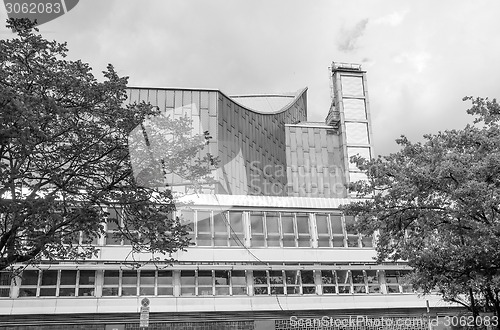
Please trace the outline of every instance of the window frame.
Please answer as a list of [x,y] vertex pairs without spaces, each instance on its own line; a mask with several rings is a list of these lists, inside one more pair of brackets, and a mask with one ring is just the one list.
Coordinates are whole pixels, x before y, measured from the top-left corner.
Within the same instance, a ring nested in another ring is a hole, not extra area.
[[[23,273],[27,271],[32,271],[37,273],[37,284],[22,285],[23,279],[22,274],[20,280],[18,298],[72,298],[79,297],[95,298],[97,289],[96,280],[97,277],[96,270],[61,269],[28,269],[23,271]],[[80,284],[81,271],[89,271],[94,272],[94,284]],[[74,284],[61,284],[61,281],[63,272],[75,272],[75,280]],[[55,284],[50,284],[44,285],[43,280],[44,272],[56,272]],[[29,296],[21,295],[21,289],[35,289],[35,295]],[[61,295],[61,289],[73,289],[73,295]],[[44,294],[41,290],[49,290],[54,289],[54,294]],[[91,288],[92,295],[83,295],[84,290],[87,290]]]

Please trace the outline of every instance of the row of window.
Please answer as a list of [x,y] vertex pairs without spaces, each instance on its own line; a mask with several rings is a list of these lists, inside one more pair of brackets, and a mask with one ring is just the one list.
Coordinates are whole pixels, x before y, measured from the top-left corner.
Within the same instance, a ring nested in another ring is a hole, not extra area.
[[149,296],[221,296],[254,295],[319,295],[342,294],[379,294],[412,293],[412,287],[405,284],[404,277],[408,271],[396,270],[295,270],[291,269],[281,270],[116,270],[95,271],[91,270],[50,270],[25,270],[20,278],[11,279],[9,273],[0,271],[0,297],[54,297]]
[[[181,214],[183,221],[190,226],[190,238],[195,245],[201,247],[293,247],[346,248],[373,248],[373,240],[371,236],[362,236],[352,229],[355,218],[339,214],[292,212],[236,211],[216,212],[208,210],[200,210],[192,211],[184,210]],[[116,238],[115,235],[123,225],[124,217],[120,214],[120,210],[109,209],[108,221],[105,223],[106,235],[104,239],[93,238],[92,244],[113,246],[120,245],[130,245],[129,241]],[[72,243],[81,244],[87,240],[82,234],[76,234]],[[128,228],[133,234],[134,229]]]
[[373,248],[373,240],[372,236],[362,236],[352,229],[354,222],[354,217],[350,217],[339,214],[329,214],[285,212],[267,212],[259,211],[243,212],[239,211],[219,212],[197,210],[199,211],[183,211],[182,215],[185,222],[191,225],[190,237],[197,246],[205,247],[229,247],[236,246],[259,247],[330,247]]

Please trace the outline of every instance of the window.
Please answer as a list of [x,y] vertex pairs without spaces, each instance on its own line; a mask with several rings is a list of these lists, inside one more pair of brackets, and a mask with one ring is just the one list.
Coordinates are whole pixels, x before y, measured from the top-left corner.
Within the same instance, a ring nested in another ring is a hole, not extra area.
[[78,292],[78,296],[95,296],[95,288],[96,272],[93,270],[81,270],[79,271]]
[[173,272],[169,270],[158,270],[157,273],[157,295],[161,296],[168,295],[173,295]]
[[281,216],[283,235],[283,247],[295,247],[296,245],[295,225],[294,224],[294,214],[292,213],[282,213]]
[[122,220],[118,210],[112,208],[108,208],[108,212],[109,214],[107,218],[106,225],[106,245],[121,245],[122,243],[121,239],[117,238],[115,235],[119,232],[119,228],[122,223]]
[[22,272],[21,284],[19,294],[20,297],[34,297],[38,295],[38,288],[39,274],[38,270],[26,270]]
[[321,272],[322,282],[323,294],[336,294],[337,292],[336,286],[337,288],[336,274],[334,270],[322,270]]
[[270,247],[280,247],[280,224],[279,213],[275,212],[266,212],[266,218],[267,240],[267,246]]
[[57,283],[57,279],[58,271],[56,270],[44,270],[42,271],[41,272],[41,280],[39,296],[56,296]]
[[142,295],[154,296],[155,294],[155,279],[156,275],[154,270],[141,270],[140,272],[139,283],[139,295],[144,296]]
[[212,246],[212,230],[211,211],[197,211],[196,232],[196,242],[198,246]]
[[77,271],[73,270],[61,270],[60,277],[59,297],[60,296],[76,296]]
[[201,296],[212,296],[213,294],[213,285],[212,270],[199,270],[197,271],[198,289],[198,295]]
[[399,271],[399,277],[398,279],[402,289],[403,293],[413,293],[414,291],[412,285],[408,283],[408,276],[410,273],[410,271],[408,270],[403,270]]
[[191,240],[192,243],[195,243],[195,223],[194,219],[195,215],[194,211],[186,210],[182,210],[181,217],[182,224],[187,225],[188,225],[189,229],[188,232],[188,236]]
[[301,272],[300,270],[302,289],[302,294],[306,295],[311,294],[315,294],[316,292],[316,288],[314,276],[314,271],[310,270],[302,270]]
[[344,247],[344,233],[342,223],[342,219],[340,215],[330,214],[316,214],[316,226],[318,243],[318,247]]
[[283,275],[281,270],[271,270],[267,272],[269,273],[270,290],[270,293],[274,295],[275,294],[284,294],[284,286]]
[[[140,235],[137,229],[133,227],[131,222],[126,222],[126,215],[124,210],[113,207],[108,207],[106,211],[110,214],[107,216],[106,227],[106,237],[105,241],[106,245],[131,245],[132,243],[130,237],[133,237],[133,239],[138,239]],[[124,238],[122,239],[118,236],[122,230],[129,238]]]
[[19,297],[34,297],[38,296],[42,297],[47,296],[51,297],[56,296],[60,297],[71,296],[95,296],[95,271],[89,270],[44,270],[40,271],[36,270],[26,270],[22,273]]
[[246,295],[247,293],[247,286],[246,275],[244,270],[232,270],[231,273],[231,279],[232,295]]
[[385,275],[386,289],[388,294],[395,293],[400,293],[399,278],[399,271],[395,270],[387,270],[385,271]]
[[121,278],[121,296],[136,296],[137,294],[138,282],[137,271],[133,270],[123,270],[121,273],[122,277]]
[[301,284],[299,271],[297,270],[286,270],[284,271],[285,277],[286,291],[287,295],[296,295],[300,294],[300,290]]
[[116,270],[105,270],[104,275],[104,281],[102,291],[102,296],[119,296],[120,294],[119,290],[120,284],[120,271]]
[[195,270],[181,270],[181,282],[180,280],[181,288],[181,295],[186,296],[192,296],[196,295],[196,274]]
[[[102,291],[102,296],[130,296],[145,295],[152,296],[173,295],[173,290],[172,271],[160,270],[105,270],[104,275],[104,279]],[[93,277],[90,281],[94,281]]]
[[216,270],[214,271],[215,295],[229,295],[230,293],[230,271],[228,270]]
[[230,246],[245,246],[245,239],[243,219],[243,212],[230,211],[229,213],[230,233]]
[[[325,269],[321,270],[303,269],[295,269],[285,264],[284,269],[257,269],[253,270],[235,269],[196,269],[166,270],[142,269],[106,270],[100,273],[102,277],[102,297],[139,296],[174,296],[174,282],[179,283],[178,294],[182,296],[212,297],[217,296],[240,296],[248,294],[247,278],[253,278],[253,295],[295,295],[380,294],[413,293],[412,286],[406,283],[409,270],[345,269]],[[93,270],[60,270],[54,269],[36,270],[28,269],[23,272],[19,283],[19,297],[96,297],[96,277],[100,274]],[[11,276],[9,272],[0,272],[0,289],[3,297],[11,296]],[[381,283],[385,273],[385,290],[383,291]],[[327,268],[341,268],[350,266],[329,266]],[[277,268],[281,265],[273,265]],[[177,277],[178,282],[173,280]]]
[[211,296],[246,295],[247,291],[246,278],[244,270],[181,270],[181,295],[187,296],[191,295],[204,296]]
[[214,227],[214,246],[228,246],[229,242],[230,234],[230,229],[227,224],[226,215],[226,211],[221,213],[216,213],[213,215]]
[[338,283],[338,292],[342,294],[343,293],[347,294],[352,293],[351,289],[351,285],[352,281],[351,279],[350,272],[347,270],[336,270],[337,279]]
[[253,212],[250,214],[251,230],[251,243],[252,247],[309,247],[311,243],[311,238],[309,228],[309,216],[305,213],[298,213],[298,214],[287,212],[282,213],[278,212]]
[[329,215],[325,214],[317,214],[316,217],[317,239],[318,247],[330,247],[330,236],[331,238],[330,232]]
[[345,216],[343,221],[342,215],[338,214],[316,214],[316,219],[317,241],[318,247],[349,247],[354,248],[365,247],[369,248],[373,247],[373,240],[372,236],[361,236],[353,227],[355,222],[353,216]]
[[251,232],[251,246],[254,247],[264,247],[265,245],[264,222],[264,213],[262,212],[253,212],[250,214]]
[[11,276],[10,272],[2,271],[0,271],[0,297],[9,297],[10,295],[11,280]]
[[230,212],[216,212],[199,210],[194,213],[190,211],[183,211],[184,221],[193,221],[194,214],[196,214],[196,221],[193,222],[193,233],[196,233],[195,240],[197,246],[218,246],[222,247],[235,246],[243,246],[245,239],[243,221],[243,212],[232,211]]
[[311,245],[311,238],[309,228],[309,215],[306,213],[297,213],[296,216],[297,230],[297,234],[298,246],[301,247],[310,247]]
[[89,236],[80,231],[72,234],[70,240],[71,238],[71,243],[74,245],[97,245],[99,244],[99,240],[97,235]]
[[388,294],[395,293],[412,293],[413,291],[412,286],[406,283],[407,281],[406,276],[411,272],[406,270],[386,270],[385,275],[386,289]]
[[354,293],[367,293],[366,290],[366,286],[364,274],[363,270],[352,270],[351,273]]
[[365,270],[368,287],[368,293],[380,293],[380,286],[379,271],[375,270]]
[[277,294],[282,295],[316,294],[316,289],[313,271],[285,270],[253,270],[254,290],[254,295],[275,295]]
[[341,215],[337,215],[331,214],[330,216],[331,228],[332,232],[331,236],[332,244],[333,247],[345,247],[345,241],[343,228],[342,219]]
[[267,271],[261,270],[254,270],[253,272],[254,290],[254,294],[257,295],[267,295],[268,293],[268,282]]
[[345,219],[345,225],[347,240],[347,246],[350,247],[359,247],[359,237],[357,232],[353,227],[355,223],[355,218],[352,216],[345,216],[344,221]]
[[121,271],[117,270],[106,270],[104,273],[104,279],[102,295],[105,296],[133,296],[137,295],[138,284],[137,281],[137,271],[133,270],[125,270]]

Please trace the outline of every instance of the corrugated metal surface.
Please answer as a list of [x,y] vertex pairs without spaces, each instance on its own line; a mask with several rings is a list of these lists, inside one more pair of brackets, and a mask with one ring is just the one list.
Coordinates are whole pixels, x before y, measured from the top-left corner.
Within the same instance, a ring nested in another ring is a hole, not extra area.
[[352,99],[344,98],[343,100],[344,116],[345,120],[355,120],[366,121],[367,117],[366,116],[365,102],[364,99]]
[[[200,153],[200,157],[209,152],[215,155],[217,152],[217,136],[218,132],[217,125],[217,104],[216,102],[217,96],[220,92],[212,90],[165,89],[145,88],[130,88],[128,91],[128,101],[131,103],[144,101],[158,107],[161,111],[165,111],[165,115],[169,115],[173,118],[187,117],[193,121],[193,134],[201,134],[206,131],[209,131],[212,138],[207,146]],[[175,184],[186,180],[171,175],[170,174],[167,180]],[[179,186],[176,190],[183,190],[185,186]]]
[[342,75],[341,81],[342,85],[342,95],[345,96],[364,96],[363,82],[361,76],[353,76],[345,74],[346,75]]
[[218,176],[220,180],[221,188],[218,193],[249,195],[272,195],[277,196],[286,195],[287,178],[286,173],[285,130],[284,125],[299,121],[306,120],[307,110],[306,89],[304,89],[283,109],[279,112],[271,114],[258,113],[245,108],[224,95],[219,94],[218,119],[219,154],[221,162]]
[[289,173],[288,192],[288,196],[319,197],[343,197],[346,195],[345,184],[345,172],[344,165],[341,158],[341,146],[342,142],[332,127],[326,126],[312,126],[300,124],[296,125],[289,125],[286,127],[287,172]]
[[350,122],[345,122],[347,141],[345,141],[349,144],[369,144],[368,131],[368,127],[366,123]]

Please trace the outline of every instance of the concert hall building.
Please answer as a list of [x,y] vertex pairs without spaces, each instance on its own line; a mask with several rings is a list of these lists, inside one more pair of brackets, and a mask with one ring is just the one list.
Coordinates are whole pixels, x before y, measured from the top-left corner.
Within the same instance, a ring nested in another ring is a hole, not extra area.
[[[380,321],[417,320],[404,329],[429,329],[427,323],[417,322],[429,314],[433,317],[454,311],[437,296],[419,296],[403,278],[410,270],[405,262],[376,264],[373,237],[364,236],[348,228],[354,219],[341,213],[338,207],[352,200],[346,185],[365,177],[349,160],[350,156],[358,154],[366,158],[374,157],[366,72],[359,65],[333,62],[331,68],[332,102],[322,122],[307,122],[307,87],[295,93],[229,96],[219,90],[162,88],[132,88],[128,90],[130,102],[146,101],[175,116],[187,116],[192,119],[194,132],[209,132],[212,137],[205,150],[219,157],[220,165],[213,175],[217,183],[207,188],[206,193],[184,196],[177,212],[190,227],[193,246],[172,256],[176,261],[171,264],[150,263],[151,255],[131,253],[131,246],[112,237],[114,226],[104,225],[110,235],[95,241],[101,250],[96,258],[76,263],[64,261],[26,268],[21,278],[11,280],[7,272],[0,273],[0,329],[137,329],[145,325],[152,329],[206,329],[277,330],[302,329],[380,329]],[[144,264],[139,269],[133,266],[138,263]]]

